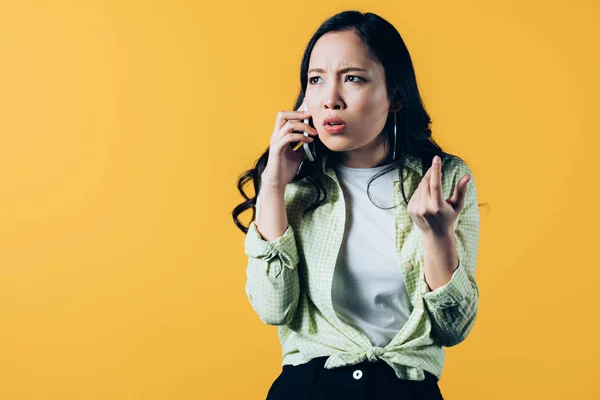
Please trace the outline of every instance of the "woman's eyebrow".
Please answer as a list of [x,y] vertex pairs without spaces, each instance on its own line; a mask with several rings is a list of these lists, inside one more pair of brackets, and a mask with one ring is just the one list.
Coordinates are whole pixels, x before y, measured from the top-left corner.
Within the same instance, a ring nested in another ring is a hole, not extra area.
[[[368,72],[368,69],[356,67],[346,67],[339,70],[338,69],[338,73],[341,74],[352,71],[367,72]],[[319,68],[312,68],[306,73],[308,74],[312,72],[326,73],[323,69]]]

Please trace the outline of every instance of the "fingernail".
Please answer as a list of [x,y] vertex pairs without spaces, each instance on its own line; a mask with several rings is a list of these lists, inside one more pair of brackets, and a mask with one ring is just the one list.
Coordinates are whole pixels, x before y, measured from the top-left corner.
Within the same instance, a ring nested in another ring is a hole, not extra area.
[[435,164],[436,163],[439,163],[440,161],[440,160],[439,156],[436,155],[433,160]]

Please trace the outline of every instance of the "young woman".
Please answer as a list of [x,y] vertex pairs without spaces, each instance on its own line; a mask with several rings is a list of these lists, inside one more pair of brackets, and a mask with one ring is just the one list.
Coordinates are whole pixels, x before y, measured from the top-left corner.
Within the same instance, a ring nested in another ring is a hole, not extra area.
[[[438,384],[444,363],[444,348],[461,343],[472,329],[477,314],[479,291],[475,278],[479,231],[479,215],[475,183],[471,170],[461,158],[442,151],[431,137],[430,119],[422,104],[410,55],[399,33],[390,23],[375,14],[346,11],[327,19],[311,38],[303,56],[300,75],[301,89],[293,111],[281,111],[277,116],[269,147],[253,168],[239,178],[238,188],[246,200],[233,210],[234,223],[246,233],[245,251],[248,256],[246,293],[254,310],[265,324],[277,325],[283,356],[282,371],[271,386],[267,399],[442,399]],[[239,222],[238,215],[251,207],[254,215],[247,229]],[[248,197],[242,187],[252,179],[257,197]],[[300,142],[308,144],[315,154],[311,162]]]

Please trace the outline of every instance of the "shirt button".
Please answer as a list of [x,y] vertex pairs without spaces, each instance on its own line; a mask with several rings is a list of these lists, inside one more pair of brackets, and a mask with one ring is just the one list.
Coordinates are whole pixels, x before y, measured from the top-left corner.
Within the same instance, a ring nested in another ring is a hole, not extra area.
[[399,225],[400,229],[404,229],[405,225],[402,223],[400,224]]
[[355,370],[353,373],[354,380],[355,379],[357,380],[361,379],[362,375],[362,371],[360,370]]
[[413,268],[414,267],[412,263],[409,263],[406,268],[408,270],[406,271],[411,271]]

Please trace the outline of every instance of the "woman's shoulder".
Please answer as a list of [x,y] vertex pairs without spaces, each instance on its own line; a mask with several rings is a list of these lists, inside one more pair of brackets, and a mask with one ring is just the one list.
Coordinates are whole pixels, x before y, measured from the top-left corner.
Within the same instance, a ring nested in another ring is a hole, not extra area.
[[458,179],[466,174],[472,175],[471,169],[467,163],[460,157],[456,155],[450,154],[446,154],[442,160],[442,173],[449,177],[453,177],[458,176]]
[[442,163],[442,185],[444,193],[444,196],[448,197],[453,195],[456,187],[461,179],[466,175],[471,176],[467,183],[467,191],[473,192],[475,185],[475,177],[472,170],[465,160],[455,155],[450,155],[445,157]]
[[295,205],[304,205],[308,203],[312,203],[316,198],[318,191],[314,183],[305,177],[305,178],[296,181],[292,181],[288,183],[285,189],[285,193],[284,198],[286,205],[290,206]]

